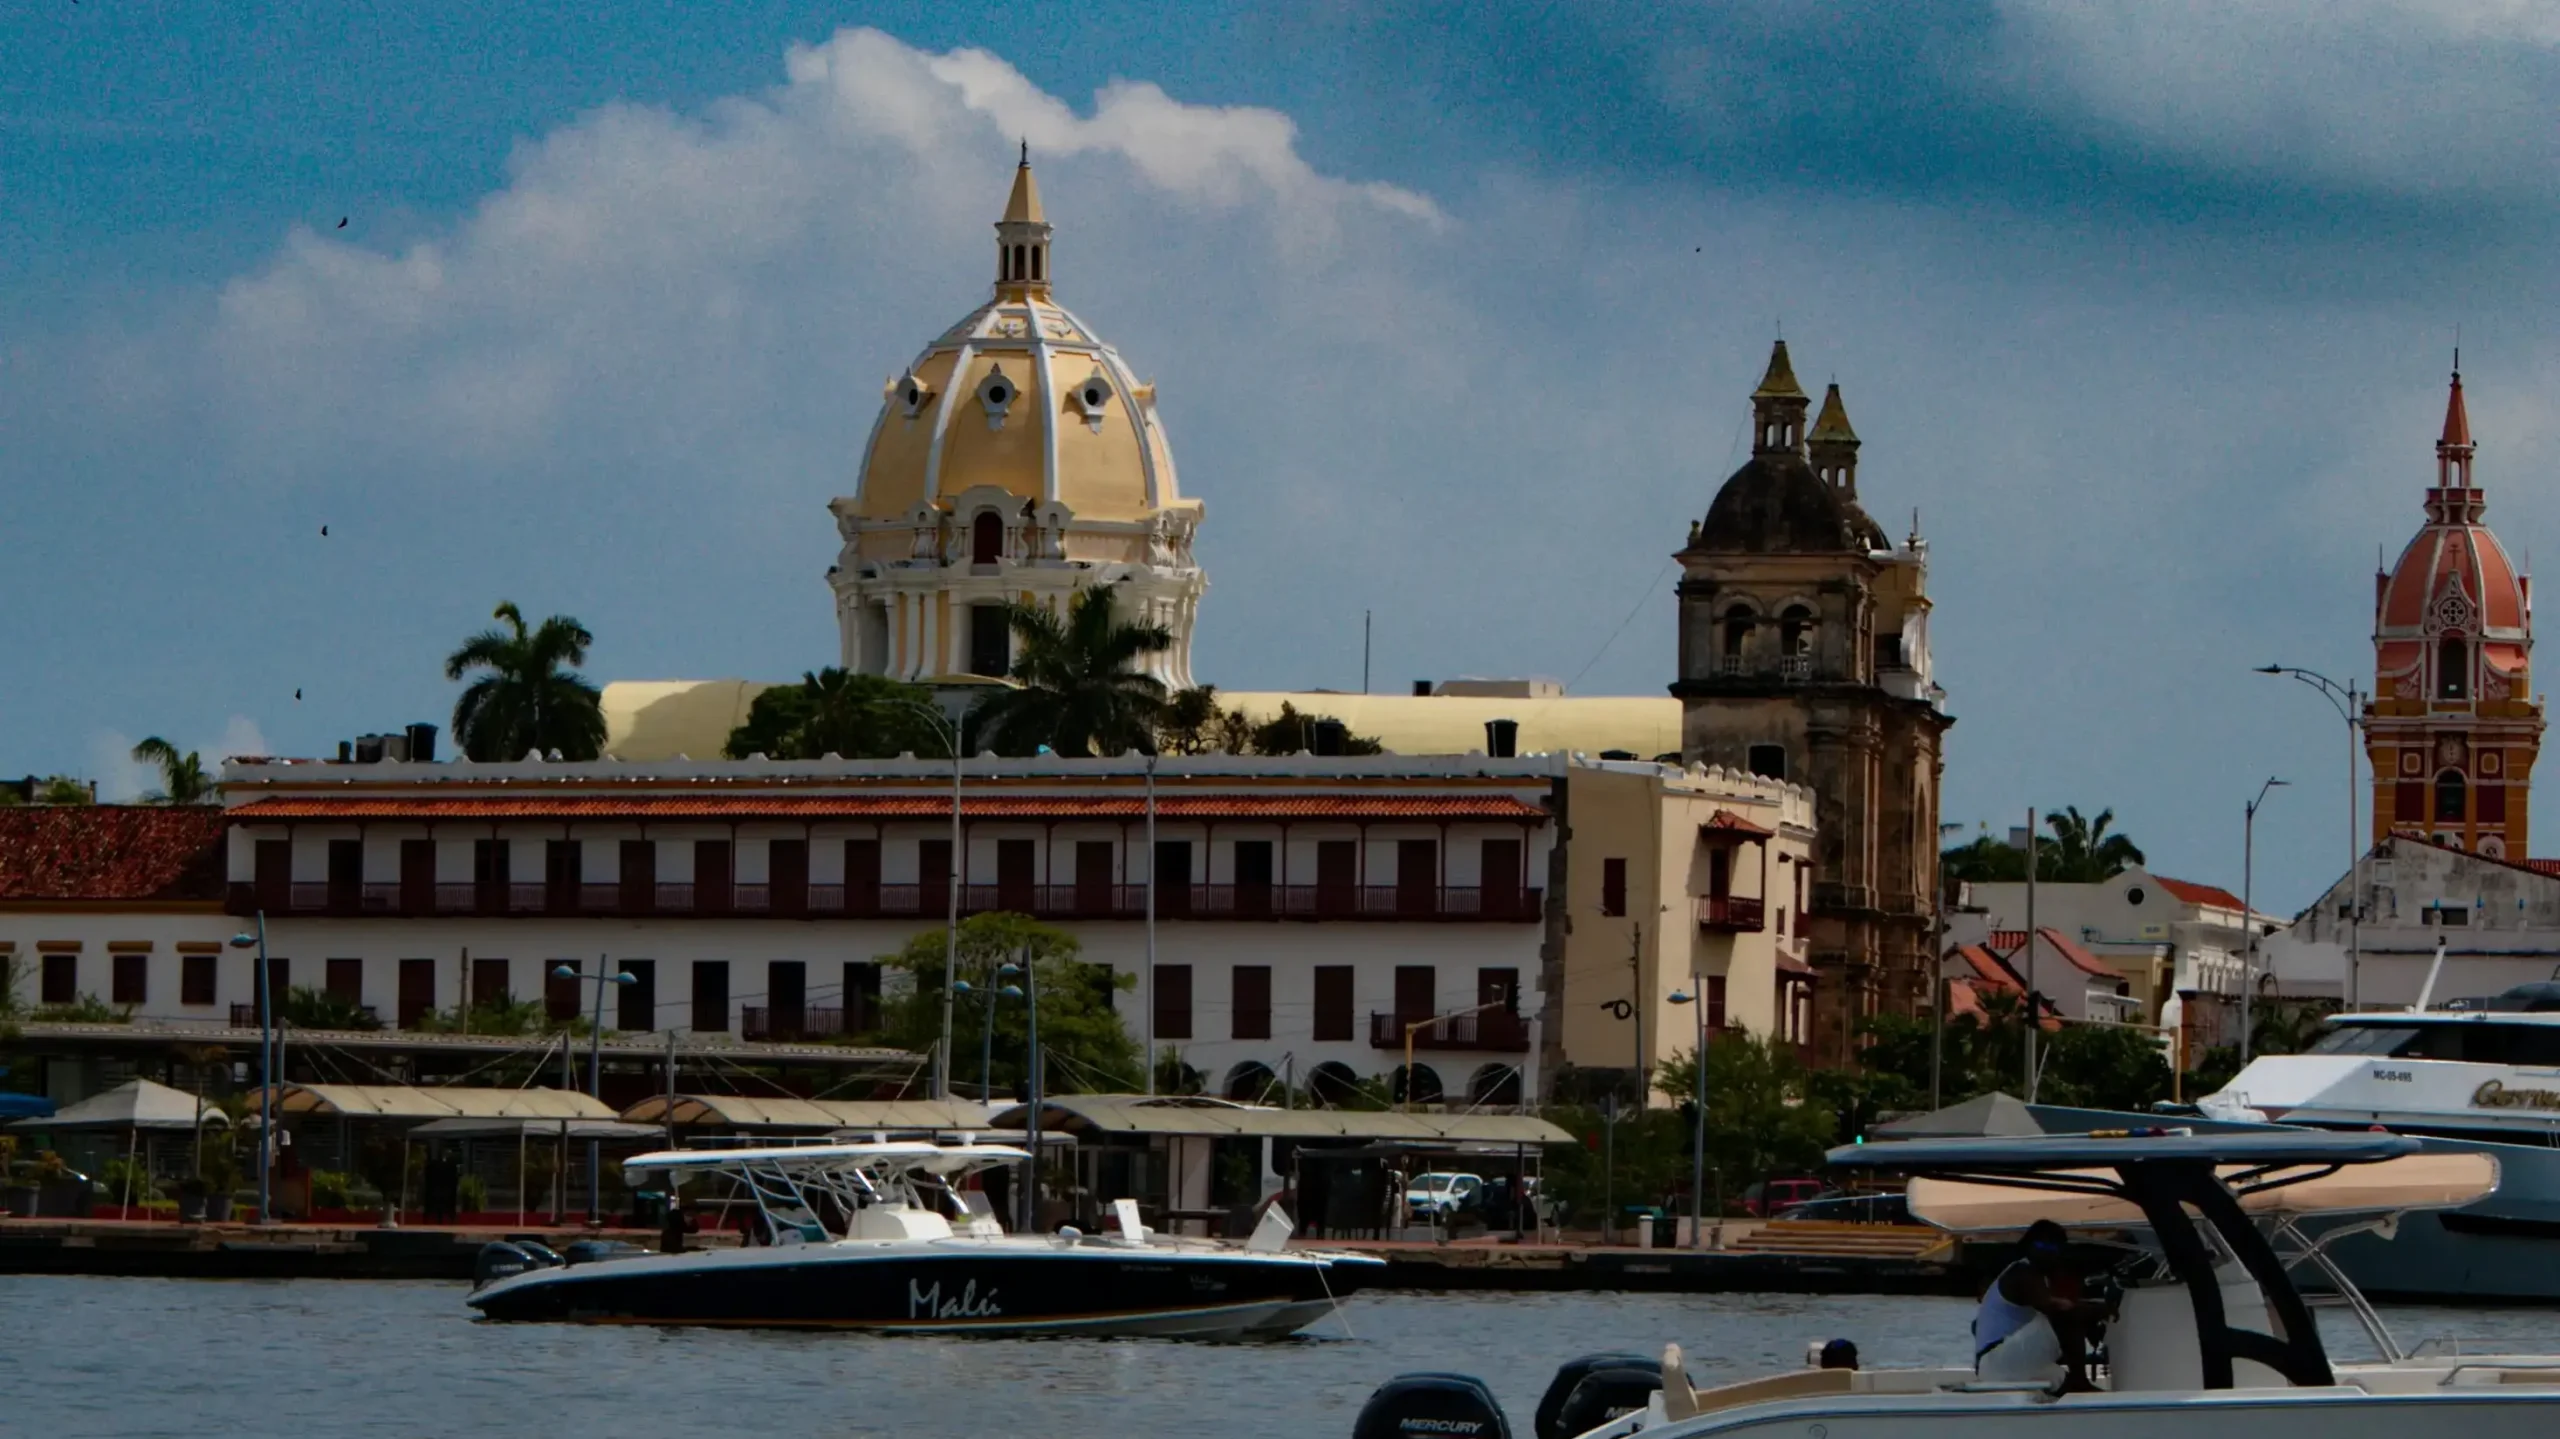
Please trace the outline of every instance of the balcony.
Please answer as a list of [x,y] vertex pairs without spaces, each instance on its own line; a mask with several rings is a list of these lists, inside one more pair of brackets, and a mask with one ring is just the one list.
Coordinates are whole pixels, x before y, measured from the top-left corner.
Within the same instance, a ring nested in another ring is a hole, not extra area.
[[[1452,1015],[1411,1033],[1414,1051],[1456,1051],[1524,1053],[1529,1049],[1528,1024],[1522,1016],[1505,1010],[1488,1010],[1475,1013]],[[1429,1015],[1402,1016],[1394,1013],[1372,1012],[1369,1038],[1373,1048],[1400,1052],[1405,1048],[1407,1025],[1432,1019]]]
[[1702,930],[1719,933],[1759,933],[1765,928],[1765,904],[1762,898],[1721,895],[1706,895],[1697,897],[1697,923]]
[[[542,882],[440,882],[431,887],[424,910],[410,904],[404,885],[385,883],[334,889],[325,883],[296,882],[263,907],[270,916],[493,916],[830,918],[935,921],[947,914],[950,891],[942,885],[813,883],[798,891],[756,882],[726,886],[726,904],[702,901],[720,893],[683,882],[627,887],[615,881],[554,887]],[[1544,915],[1544,889],[1509,887],[1225,883],[1163,886],[1155,894],[1158,918],[1201,920],[1335,920],[1529,923]],[[1037,884],[971,883],[959,893],[962,915],[1005,910],[1049,920],[1139,920],[1146,914],[1148,887],[1143,884]],[[258,886],[235,882],[229,889],[229,911],[244,917],[261,909]],[[1749,901],[1752,918],[1746,928],[1758,928],[1758,900]]]
[[832,1007],[741,1006],[741,1037],[747,1041],[794,1042],[824,1041],[839,1038],[846,1033],[844,1009]]

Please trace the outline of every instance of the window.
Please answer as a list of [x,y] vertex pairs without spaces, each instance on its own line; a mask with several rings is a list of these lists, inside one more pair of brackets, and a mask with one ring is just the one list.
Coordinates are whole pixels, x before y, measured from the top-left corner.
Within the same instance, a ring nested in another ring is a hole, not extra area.
[[692,968],[692,1004],[691,1029],[703,1033],[725,1033],[730,1029],[728,967],[727,961],[694,961]]
[[1232,982],[1231,1037],[1235,1039],[1269,1039],[1271,1035],[1271,967],[1266,965],[1237,965],[1231,970]]
[[1117,907],[1114,902],[1114,847],[1111,841],[1076,841],[1074,853],[1074,909],[1080,915],[1098,917],[1109,914]]
[[1722,625],[1722,652],[1726,658],[1737,660],[1742,657],[1752,625],[1753,615],[1748,605],[1736,603],[1725,610]]
[[632,982],[618,986],[616,1028],[625,1031],[642,1032],[656,1029],[656,997],[654,960],[621,960],[618,971],[631,977]]
[[1486,839],[1479,843],[1479,909],[1486,917],[1505,917],[1520,911],[1522,904],[1523,845],[1515,839]]
[[1035,907],[1035,884],[1037,857],[1037,841],[1024,839],[998,839],[997,844],[997,902],[1000,909],[1027,914]]
[[436,875],[436,845],[432,839],[408,839],[400,841],[399,852],[400,874],[400,909],[415,916],[433,912]]
[[2434,815],[2438,823],[2460,823],[2465,819],[2467,785],[2462,774],[2456,770],[2445,770],[2436,777]]
[[119,1005],[140,1005],[147,1002],[148,953],[116,953],[111,956],[111,1000]]
[[401,1029],[416,1029],[435,1010],[436,963],[433,959],[411,958],[398,961],[396,1024]]
[[937,838],[921,840],[918,846],[919,895],[922,912],[927,915],[945,915],[951,895],[954,859],[950,840]]
[[733,854],[730,842],[722,840],[701,840],[692,845],[694,901],[695,912],[715,915],[727,913],[731,905],[733,893]]
[[361,1005],[363,1001],[363,962],[359,959],[329,959],[324,963],[324,988],[330,998],[354,1005]]
[[969,673],[999,678],[1009,671],[1010,625],[1006,608],[1002,604],[983,603],[970,606],[970,644]]
[[1154,990],[1154,1038],[1185,1040],[1192,1038],[1192,967],[1186,964],[1160,965],[1155,967]]
[[2422,924],[2440,927],[2467,927],[2470,910],[2457,905],[2428,905],[2421,910]]
[[846,840],[844,848],[845,907],[849,914],[864,915],[878,912],[882,871],[881,842],[876,839]]
[[77,1003],[78,998],[78,956],[76,952],[49,952],[42,956],[40,1002],[49,1005]]
[[1438,841],[1429,839],[1397,840],[1396,911],[1403,914],[1430,914],[1438,911],[1439,850]]
[[805,961],[775,960],[768,963],[767,996],[771,1021],[778,1038],[787,1033],[795,1036],[805,1029],[807,983]]
[[[984,511],[977,515],[972,526],[971,555],[973,564],[993,565],[1002,561],[1004,544],[1004,523],[999,515],[991,511]],[[985,607],[996,608],[1001,615],[1001,607]]]
[[502,958],[483,958],[471,960],[469,1001],[473,1008],[493,1008],[511,1002],[510,960]]
[[1240,840],[1233,845],[1233,874],[1237,910],[1253,913],[1266,913],[1270,910],[1275,871],[1273,842],[1268,840]]
[[545,842],[545,866],[546,908],[555,913],[570,913],[576,910],[583,873],[581,843],[575,840],[553,839]]
[[330,840],[327,846],[327,877],[328,903],[334,909],[346,910],[356,907],[360,898],[363,872],[363,846],[361,840]]
[[1787,777],[1787,755],[1783,745],[1771,744],[1754,744],[1747,749],[1746,767],[1752,775],[1784,781]]
[[1602,893],[1600,904],[1602,914],[1610,916],[1624,916],[1627,912],[1627,860],[1623,858],[1607,858],[1603,860]]
[[1317,844],[1317,906],[1320,913],[1331,915],[1352,913],[1358,905],[1359,857],[1357,842],[1349,840],[1320,840]]
[[774,839],[767,844],[769,911],[776,916],[792,918],[804,917],[808,913],[810,857],[808,839]]
[[864,1034],[877,1030],[880,1024],[881,967],[877,962],[847,961],[843,968],[843,1002],[845,1031],[849,1034]]
[[1399,1025],[1432,1017],[1436,1012],[1436,970],[1431,965],[1398,965],[1394,971],[1394,1012]]
[[219,956],[211,953],[190,953],[181,956],[181,985],[180,1004],[190,1006],[211,1006],[217,1002]]
[[645,913],[654,907],[657,862],[656,842],[645,840],[623,840],[619,845],[618,872],[621,908],[626,913]]
[[1706,1022],[1710,1032],[1723,1029],[1726,1024],[1727,980],[1726,976],[1708,976],[1705,980]]
[[508,841],[496,839],[480,839],[473,842],[474,882],[480,885],[504,885],[510,880]]
[[2437,697],[2445,699],[2464,699],[2468,691],[2469,646],[2459,636],[2447,635],[2439,641],[2437,661],[2438,677]]
[[1347,965],[1319,965],[1312,968],[1313,990],[1313,1020],[1311,1038],[1316,1041],[1348,1041],[1354,1038],[1354,968]]
[[1158,914],[1187,915],[1192,907],[1192,844],[1186,840],[1158,840],[1154,847],[1154,873],[1156,877],[1155,904]]
[[[566,1022],[580,1017],[581,981],[578,977],[579,966],[573,961],[555,960],[545,964],[543,993],[547,1018],[555,1022]],[[564,966],[574,972],[566,977],[556,972]]]
[[292,865],[291,843],[285,840],[257,840],[254,853],[254,878],[257,903],[263,911],[282,912],[289,906]]
[[1782,655],[1791,657],[1809,655],[1811,648],[1811,635],[1813,624],[1813,613],[1803,605],[1791,605],[1780,614],[1780,647]]

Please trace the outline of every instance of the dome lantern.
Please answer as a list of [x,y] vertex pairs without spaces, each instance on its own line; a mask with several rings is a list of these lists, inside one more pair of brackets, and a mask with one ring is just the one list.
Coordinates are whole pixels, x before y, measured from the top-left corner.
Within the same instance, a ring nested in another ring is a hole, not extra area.
[[1044,297],[1048,293],[1051,228],[1046,221],[1035,177],[1028,160],[1027,139],[1022,145],[1018,168],[1003,216],[995,225],[998,243],[997,295]]

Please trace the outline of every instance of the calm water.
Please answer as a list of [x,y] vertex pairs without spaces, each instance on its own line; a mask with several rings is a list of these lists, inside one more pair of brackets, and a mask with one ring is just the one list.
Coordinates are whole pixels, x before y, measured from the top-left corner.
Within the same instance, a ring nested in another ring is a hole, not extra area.
[[[1971,1305],[1951,1299],[1700,1296],[1378,1294],[1361,1298],[1316,1338],[1248,1348],[1149,1341],[1001,1341],[478,1324],[467,1317],[458,1283],[224,1282],[0,1277],[0,1434],[81,1436],[274,1434],[416,1436],[880,1435],[906,1439],[1348,1439],[1355,1410],[1378,1382],[1402,1370],[1455,1369],[1488,1379],[1521,1429],[1556,1362],[1578,1351],[1684,1344],[1699,1382],[1800,1362],[1806,1340],[1850,1335],[1873,1363],[1961,1363]],[[2431,1335],[2513,1339],[2536,1348],[2560,1347],[2560,1311],[2398,1309],[2389,1318],[2404,1342]],[[2340,1356],[2370,1352],[2350,1319],[2323,1313]]]

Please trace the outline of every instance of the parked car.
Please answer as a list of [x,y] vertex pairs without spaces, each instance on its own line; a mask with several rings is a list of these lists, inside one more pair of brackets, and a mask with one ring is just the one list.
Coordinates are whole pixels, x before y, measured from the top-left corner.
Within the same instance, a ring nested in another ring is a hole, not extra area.
[[1782,1209],[1775,1217],[1783,1219],[1875,1224],[1913,1224],[1905,1193],[1900,1192],[1826,1195]]
[[1750,1185],[1742,1193],[1741,1204],[1745,1212],[1754,1217],[1766,1218],[1785,1208],[1812,1200],[1824,1194],[1827,1187],[1823,1181],[1808,1176],[1776,1179]]
[[1408,1219],[1414,1222],[1431,1222],[1437,1219],[1445,1219],[1474,1206],[1484,1187],[1484,1179],[1472,1173],[1435,1173],[1417,1175],[1409,1184],[1405,1197]]

